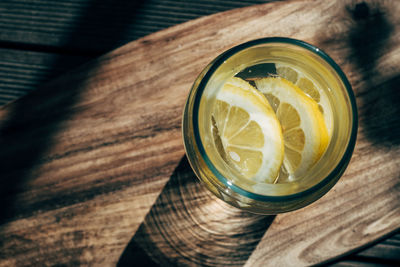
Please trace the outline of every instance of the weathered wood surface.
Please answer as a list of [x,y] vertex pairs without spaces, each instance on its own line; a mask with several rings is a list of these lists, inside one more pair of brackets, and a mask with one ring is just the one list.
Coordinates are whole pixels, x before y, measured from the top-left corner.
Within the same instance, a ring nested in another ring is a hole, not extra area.
[[257,0],[242,1],[238,0],[221,0],[217,1],[203,0],[150,0],[146,1],[106,0],[5,0],[0,2],[0,105],[3,105],[35,89],[44,82],[74,68],[91,59],[99,56],[136,39],[177,24],[202,16],[208,15],[227,10],[269,1]]
[[[400,44],[398,12],[400,7],[393,1],[369,2],[368,12],[354,9],[354,1],[326,2],[295,1],[269,4],[225,12],[186,23],[135,41],[49,83],[38,90],[0,110],[0,162],[1,184],[0,266],[17,265],[21,266],[65,264],[70,265],[133,265],[138,262],[164,265],[168,264],[224,266],[229,265],[263,266],[268,265],[307,265],[330,260],[364,246],[398,229],[400,225],[400,160],[398,156],[400,141],[399,118]],[[348,76],[356,94],[360,118],[360,128],[354,156],[344,176],[331,192],[309,207],[287,214],[269,217],[246,214],[219,201],[199,185],[185,160],[180,131],[180,118],[185,98],[195,77],[207,63],[224,50],[242,42],[265,36],[288,36],[305,40],[324,49],[338,62]]]
[[[106,0],[97,1],[87,0],[61,0],[57,1],[47,0],[15,0],[11,1],[6,0],[0,2],[0,41],[10,43],[20,43],[37,47],[43,46],[60,51],[77,51],[86,54],[91,54],[97,52],[106,52],[127,42],[165,28],[166,25],[172,26],[198,17],[235,8],[243,7],[251,4],[269,2],[264,0],[246,0],[242,1],[232,0],[221,0],[217,2],[212,2],[208,0],[197,0],[181,1],[179,6],[175,0],[144,1]],[[71,37],[80,36],[79,42],[71,42]],[[125,32],[122,36],[121,31]]]

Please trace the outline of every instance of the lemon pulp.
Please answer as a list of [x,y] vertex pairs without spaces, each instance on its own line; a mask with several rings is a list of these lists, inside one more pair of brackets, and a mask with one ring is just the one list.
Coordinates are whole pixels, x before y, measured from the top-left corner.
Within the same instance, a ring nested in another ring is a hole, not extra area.
[[282,128],[283,133],[285,154],[282,168],[280,173],[279,182],[287,182],[294,181],[296,178],[301,177],[317,162],[324,152],[329,142],[329,137],[324,120],[323,116],[316,102],[295,85],[284,78],[276,77],[270,77],[261,79],[255,81],[257,87],[267,98],[275,111]]
[[259,92],[252,86],[239,78],[233,78],[224,84],[223,88],[218,92],[212,116],[213,132],[216,147],[222,157],[227,164],[241,173],[245,178],[255,182],[259,182],[272,183],[277,176],[282,165],[284,153],[282,131],[278,120],[273,110],[264,95]]
[[280,63],[276,65],[276,73],[281,77],[291,82],[296,85],[307,95],[313,99],[317,103],[320,110],[324,118],[324,120],[329,136],[331,137],[333,125],[333,120],[329,100],[327,95],[317,84],[311,77],[297,69],[293,66]]
[[324,108],[329,109],[319,90],[312,81],[290,67],[277,65],[277,72],[281,77],[269,77],[252,79],[254,86],[240,78],[234,77],[227,81],[217,95],[216,100],[212,113],[212,130],[216,147],[219,153],[228,166],[238,171],[248,180],[263,183],[286,183],[294,181],[304,176],[321,157],[329,144],[331,133],[331,126],[327,127],[326,121],[331,122],[330,112],[324,112]]

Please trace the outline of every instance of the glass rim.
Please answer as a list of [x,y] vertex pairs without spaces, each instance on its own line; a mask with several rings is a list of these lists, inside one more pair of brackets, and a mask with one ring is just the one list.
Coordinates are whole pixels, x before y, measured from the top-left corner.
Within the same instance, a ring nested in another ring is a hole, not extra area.
[[[358,119],[357,108],[354,94],[351,86],[347,78],[341,69],[334,60],[323,51],[315,46],[300,40],[286,37],[267,37],[249,41],[238,45],[231,48],[221,54],[213,60],[209,68],[201,79],[194,96],[193,107],[193,114],[192,118],[194,137],[201,156],[208,167],[218,180],[231,190],[241,195],[254,200],[265,202],[270,202],[294,199],[303,197],[318,190],[326,185],[336,177],[346,168],[351,158],[355,146],[358,126]],[[352,111],[352,125],[349,139],[343,156],[333,170],[318,183],[302,191],[287,195],[278,196],[264,195],[250,192],[230,182],[213,164],[207,154],[201,140],[199,128],[199,110],[201,98],[208,82],[217,69],[223,64],[226,59],[241,51],[251,47],[269,43],[278,43],[294,45],[308,50],[319,57],[324,61],[329,64],[338,75],[340,79],[343,83],[347,93]]]

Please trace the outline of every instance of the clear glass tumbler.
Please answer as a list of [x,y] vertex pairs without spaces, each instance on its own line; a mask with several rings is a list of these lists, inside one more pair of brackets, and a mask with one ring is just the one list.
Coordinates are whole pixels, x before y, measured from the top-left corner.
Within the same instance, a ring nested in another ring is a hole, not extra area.
[[[305,42],[289,38],[273,37],[254,40],[237,46],[221,54],[208,65],[204,69],[195,81],[188,97],[183,116],[183,137],[187,157],[194,172],[210,191],[226,202],[241,209],[260,214],[276,214],[291,211],[305,206],[315,201],[329,191],[342,175],[350,160],[356,140],[358,122],[356,102],[351,86],[341,69],[329,56],[318,48]],[[212,134],[211,112],[218,92],[227,80],[252,67],[279,63],[293,66],[313,79],[324,90],[332,110],[331,123],[331,135],[330,142],[324,154],[314,166],[300,179],[290,183],[272,184],[263,185],[264,190],[255,192],[245,182],[237,184],[240,175],[225,165],[216,148]]]

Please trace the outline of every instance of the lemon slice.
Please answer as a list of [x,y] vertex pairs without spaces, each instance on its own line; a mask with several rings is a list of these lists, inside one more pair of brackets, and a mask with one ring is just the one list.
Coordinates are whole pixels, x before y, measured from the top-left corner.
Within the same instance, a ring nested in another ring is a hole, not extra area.
[[261,182],[272,183],[278,174],[283,161],[284,152],[282,131],[278,120],[273,110],[264,95],[257,91],[253,86],[241,79],[234,77],[224,84],[223,88],[219,91],[217,95],[212,117],[213,123],[213,130],[216,147],[227,164],[237,170],[246,178],[256,182]]
[[287,64],[277,63],[276,66],[276,71],[279,76],[288,80],[299,87],[302,91],[318,103],[318,107],[323,115],[326,126],[329,136],[331,136],[332,132],[333,125],[333,121],[331,109],[328,97],[322,89],[318,87],[316,82],[310,77],[291,66],[285,65]]
[[318,160],[324,152],[330,140],[324,121],[324,119],[316,101],[309,97],[295,85],[285,79],[278,77],[270,77],[261,79],[255,81],[257,87],[266,97],[275,111],[278,119],[280,121],[283,133],[285,153],[282,170],[280,174],[290,182],[304,175]]

